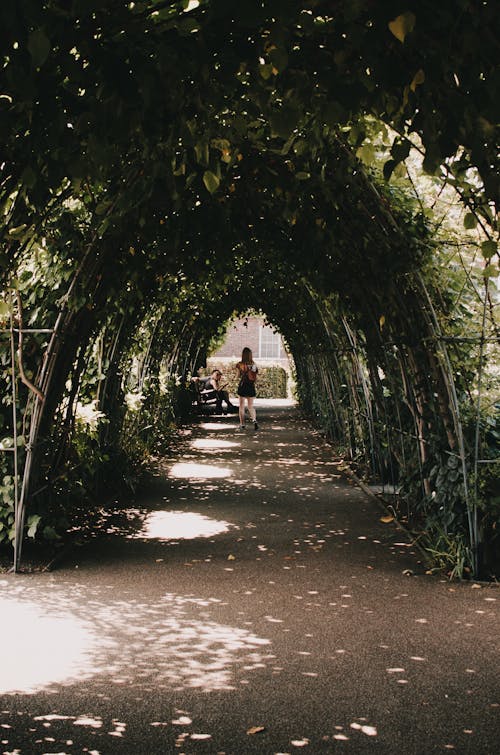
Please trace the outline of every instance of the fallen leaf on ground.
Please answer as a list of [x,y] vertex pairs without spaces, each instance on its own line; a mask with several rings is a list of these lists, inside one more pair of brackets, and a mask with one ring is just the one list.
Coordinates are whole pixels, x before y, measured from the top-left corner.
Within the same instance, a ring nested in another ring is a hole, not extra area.
[[230,554],[229,554],[227,558],[227,560],[233,561],[231,560],[236,560],[236,557],[234,555]]
[[374,726],[362,725],[355,722],[350,724],[351,728],[358,730],[368,736],[377,736],[377,730]]
[[392,515],[388,515],[380,518],[380,521],[383,523],[389,523],[393,521],[394,521],[394,517]]
[[262,726],[253,726],[246,731],[247,735],[252,735],[263,732],[263,730],[264,732],[266,727]]

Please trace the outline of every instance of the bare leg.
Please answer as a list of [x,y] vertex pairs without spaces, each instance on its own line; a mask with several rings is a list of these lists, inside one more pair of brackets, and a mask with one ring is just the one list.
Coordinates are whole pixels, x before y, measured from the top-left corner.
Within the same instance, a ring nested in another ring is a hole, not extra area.
[[254,398],[249,396],[247,400],[248,404],[248,409],[252,422],[256,423],[256,411],[254,405]]
[[239,396],[239,417],[240,425],[244,426],[245,422],[245,397]]

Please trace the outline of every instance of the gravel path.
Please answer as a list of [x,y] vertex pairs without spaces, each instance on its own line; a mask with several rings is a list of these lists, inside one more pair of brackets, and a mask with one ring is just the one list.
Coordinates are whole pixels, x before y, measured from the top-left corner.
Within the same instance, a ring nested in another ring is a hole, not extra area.
[[260,430],[237,433],[235,416],[200,422],[186,438],[182,457],[163,460],[150,487],[135,504],[109,515],[108,534],[75,551],[54,573],[0,576],[0,752],[27,755],[71,753],[275,755],[287,753],[381,753],[423,755],[451,750],[478,755],[499,752],[499,587],[456,583],[426,575],[412,547],[392,523],[382,523],[379,506],[341,474],[329,447],[291,407],[275,402],[258,402]]

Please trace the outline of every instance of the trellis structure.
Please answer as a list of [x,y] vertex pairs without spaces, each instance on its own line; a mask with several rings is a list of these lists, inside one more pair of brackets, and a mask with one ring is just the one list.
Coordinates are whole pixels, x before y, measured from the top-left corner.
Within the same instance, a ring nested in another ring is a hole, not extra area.
[[[471,569],[479,574],[482,542],[498,516],[497,504],[486,502],[496,457],[481,450],[486,438],[499,430],[484,426],[486,355],[499,342],[493,288],[498,252],[494,50],[496,13],[488,1],[477,10],[458,2],[419,3],[418,14],[385,4],[297,0],[239,4],[238,11],[222,0],[140,4],[117,1],[105,10],[76,3],[69,9],[56,3],[0,9],[0,23],[6,47],[0,103],[0,125],[5,144],[0,183],[6,253],[0,273],[7,293],[0,306],[10,341],[3,359],[7,402],[2,420],[17,449],[17,422],[23,417],[25,444],[21,490],[18,450],[13,451],[12,492],[16,512],[15,569],[19,567],[25,508],[47,520],[87,458],[99,469],[131,439],[130,424],[143,428],[135,450],[143,449],[160,402],[172,420],[182,399],[182,383],[230,317],[251,307],[265,312],[284,337],[297,365],[298,391],[303,406],[351,457],[370,464],[374,475],[398,484],[407,515],[426,532],[437,528],[460,543]],[[464,231],[457,241],[469,250],[462,272],[447,269],[438,219],[420,197],[410,196],[417,180],[408,167],[415,154],[461,197]],[[126,408],[124,374],[133,361],[142,365],[135,392],[143,422]],[[77,424],[77,404],[94,405],[98,429],[84,435]],[[15,368],[15,333],[31,337]],[[447,57],[439,47],[448,21],[453,29]],[[479,348],[473,359],[466,354],[464,337]],[[485,281],[484,294],[472,301],[476,281]],[[480,312],[477,336],[459,331],[469,330]],[[434,50],[434,70],[422,51]],[[486,421],[498,421],[492,408]]]
[[[2,446],[1,450],[6,453],[12,453],[13,459],[13,511],[14,517],[13,526],[14,530],[13,545],[13,569],[17,572],[20,568],[26,508],[26,485],[29,473],[29,468],[24,459],[20,462],[19,455],[19,439],[24,437],[18,433],[18,381],[21,380],[30,390],[35,401],[42,402],[44,397],[27,378],[24,372],[22,351],[23,341],[23,336],[27,334],[53,334],[51,329],[24,328],[23,324],[19,293],[16,297],[18,309],[17,328],[14,317],[14,303],[13,288],[9,287],[10,298],[9,315],[10,326],[8,330],[2,329],[0,333],[9,337],[10,348],[11,398],[12,422],[12,446]],[[29,413],[29,406],[26,406],[23,418],[23,424]],[[17,335],[18,342],[16,346],[15,340]],[[21,490],[19,484],[22,480]]]

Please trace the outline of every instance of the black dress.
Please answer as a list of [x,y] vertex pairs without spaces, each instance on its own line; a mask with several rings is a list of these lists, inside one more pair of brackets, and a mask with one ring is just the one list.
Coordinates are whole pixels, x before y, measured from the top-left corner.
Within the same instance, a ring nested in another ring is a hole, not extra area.
[[256,397],[255,381],[251,381],[248,377],[248,373],[250,369],[251,365],[244,365],[244,368],[240,367],[238,368],[240,373],[240,380],[238,385],[237,394],[243,397]]

